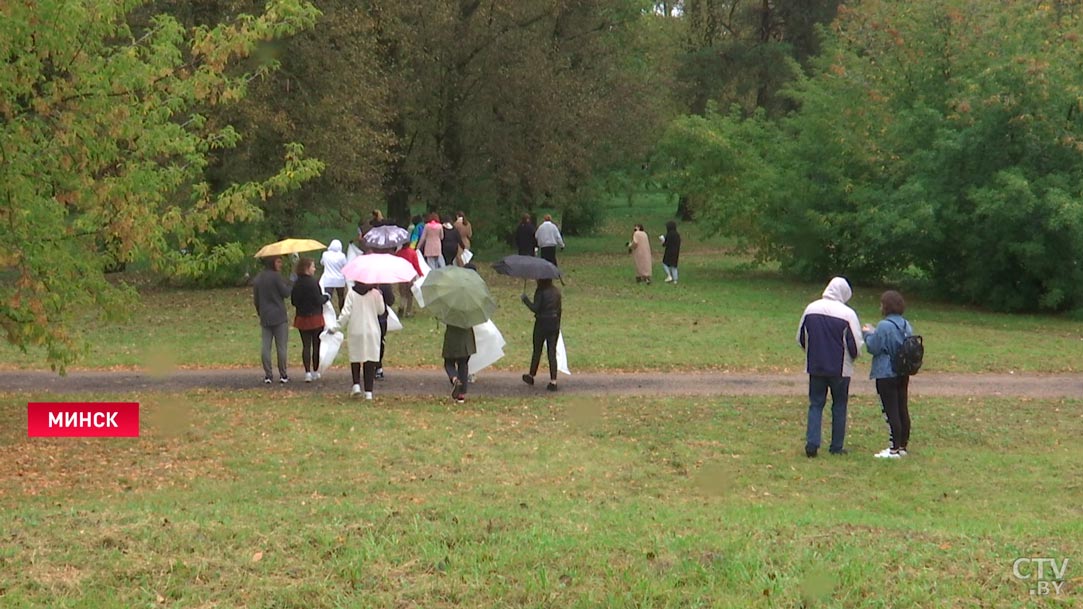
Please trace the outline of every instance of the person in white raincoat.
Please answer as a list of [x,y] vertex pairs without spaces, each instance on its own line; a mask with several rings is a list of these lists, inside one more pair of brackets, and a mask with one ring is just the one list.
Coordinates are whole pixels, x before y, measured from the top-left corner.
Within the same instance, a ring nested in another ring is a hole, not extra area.
[[386,308],[381,290],[374,286],[359,283],[355,283],[347,295],[343,308],[335,324],[335,330],[345,329],[349,353],[353,383],[351,395],[361,395],[362,369],[363,371],[364,393],[365,399],[372,399],[377,366],[380,358],[381,330],[378,317],[386,312]]
[[331,243],[327,250],[322,254],[320,262],[324,270],[320,280],[320,284],[328,294],[337,293],[339,309],[343,307],[346,294],[346,281],[341,272],[347,261],[346,255],[342,251],[342,242],[335,238]]

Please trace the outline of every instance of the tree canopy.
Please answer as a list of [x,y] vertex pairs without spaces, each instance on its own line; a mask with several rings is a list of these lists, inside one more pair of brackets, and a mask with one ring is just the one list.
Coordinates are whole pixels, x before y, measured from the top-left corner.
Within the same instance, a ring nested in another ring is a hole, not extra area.
[[119,312],[133,292],[105,279],[105,268],[141,255],[165,274],[197,274],[244,255],[236,244],[206,245],[217,222],[260,218],[262,202],[318,175],[322,164],[305,158],[300,145],[285,146],[283,164],[270,176],[215,189],[203,177],[213,157],[238,144],[242,136],[230,126],[213,124],[206,113],[243,97],[250,81],[268,72],[274,65],[264,63],[244,72],[234,67],[260,44],[311,27],[319,13],[311,4],[295,0],[274,0],[257,16],[245,16],[210,27],[186,29],[170,14],[156,13],[140,28],[129,21],[139,2],[76,2],[40,0],[5,3],[0,9],[0,229],[5,280],[0,283],[0,322],[8,340],[19,346],[44,345],[50,361],[61,369],[78,353],[76,325],[99,312]]

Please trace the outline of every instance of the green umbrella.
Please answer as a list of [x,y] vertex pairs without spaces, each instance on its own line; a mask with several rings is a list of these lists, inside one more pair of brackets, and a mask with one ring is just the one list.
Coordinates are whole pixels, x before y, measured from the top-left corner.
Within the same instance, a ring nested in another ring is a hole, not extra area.
[[497,306],[480,274],[476,271],[455,266],[449,266],[431,271],[425,278],[421,286],[425,308],[432,311],[436,317],[448,325],[464,328],[468,328],[481,324],[490,319]]

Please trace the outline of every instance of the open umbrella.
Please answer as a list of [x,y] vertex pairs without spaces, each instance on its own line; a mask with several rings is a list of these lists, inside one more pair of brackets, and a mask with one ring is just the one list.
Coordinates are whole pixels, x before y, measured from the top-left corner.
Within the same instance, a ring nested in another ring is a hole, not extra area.
[[417,275],[416,270],[409,262],[402,258],[391,254],[365,254],[354,258],[343,267],[342,272],[346,280],[372,285],[411,282]]
[[426,309],[432,311],[438,319],[449,325],[464,328],[469,328],[481,324],[490,319],[497,306],[484,281],[476,271],[454,266],[432,270],[426,277],[421,289]]
[[561,273],[558,267],[547,260],[536,257],[520,255],[510,255],[493,264],[493,268],[498,273],[524,279],[556,279],[561,277]]
[[363,245],[368,249],[394,250],[397,247],[406,243],[410,240],[410,234],[404,229],[394,225],[380,225],[372,228],[363,235]]
[[309,239],[295,239],[291,238],[269,244],[264,246],[253,256],[257,258],[276,256],[318,250],[327,248],[327,246],[315,240]]

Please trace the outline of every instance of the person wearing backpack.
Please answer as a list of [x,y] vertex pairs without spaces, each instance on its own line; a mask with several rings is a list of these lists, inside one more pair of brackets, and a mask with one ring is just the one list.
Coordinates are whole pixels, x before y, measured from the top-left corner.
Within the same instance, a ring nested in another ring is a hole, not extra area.
[[909,375],[916,371],[912,364],[899,360],[899,355],[908,337],[913,337],[913,328],[903,316],[906,305],[901,293],[889,289],[881,295],[881,312],[885,317],[874,327],[868,324],[862,327],[864,340],[867,350],[873,357],[869,378],[874,379],[884,415],[889,428],[889,447],[873,456],[880,458],[896,459],[907,455],[907,448],[911,425],[908,407],[908,393]]

